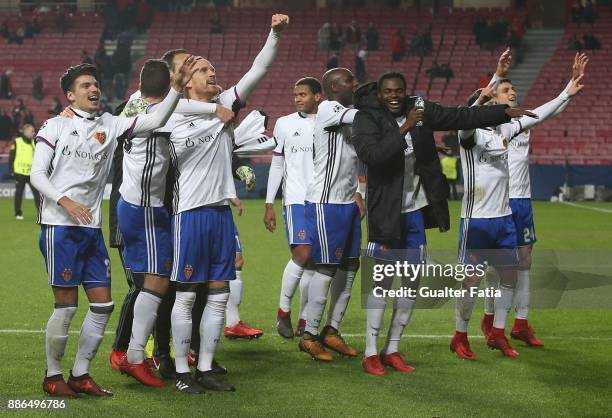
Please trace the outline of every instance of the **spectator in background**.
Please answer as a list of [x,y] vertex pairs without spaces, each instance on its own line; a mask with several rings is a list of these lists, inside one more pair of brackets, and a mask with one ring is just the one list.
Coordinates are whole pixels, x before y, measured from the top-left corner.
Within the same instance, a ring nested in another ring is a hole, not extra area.
[[492,78],[494,73],[490,72],[486,74],[481,76],[479,79],[479,88],[483,88],[487,86]]
[[475,36],[476,43],[481,47],[482,47],[483,42],[485,35],[485,34],[487,27],[487,23],[483,16],[477,16],[473,25],[473,33]]
[[23,134],[15,139],[15,141],[11,146],[9,157],[9,168],[15,177],[16,185],[14,207],[16,220],[23,220],[22,203],[26,184],[30,186],[34,199],[34,204],[38,210],[40,199],[40,195],[30,182],[30,176],[35,146],[35,136],[36,132],[33,125],[27,123],[23,128]]
[[83,49],[81,55],[81,59],[82,63],[87,64],[93,64],[93,60],[92,59],[89,55],[87,50]]
[[583,39],[584,49],[587,50],[596,50],[601,49],[601,42],[591,33],[587,33],[583,35]]
[[43,100],[44,96],[44,89],[43,80],[41,75],[35,75],[32,80],[32,95],[35,99],[40,101]]
[[367,54],[365,50],[361,50],[356,54],[355,61],[355,75],[358,82],[360,85],[366,81],[366,72],[365,59]]
[[211,16],[209,20],[210,26],[210,33],[223,33],[223,29],[220,18],[217,12],[215,11]]
[[12,71],[7,69],[0,77],[0,99],[11,99],[14,95],[11,82],[11,77]]
[[111,57],[108,56],[106,52],[104,42],[100,42],[94,56],[94,62],[97,68],[102,86],[102,91],[110,101],[113,97],[113,81],[115,72]]
[[48,114],[53,115],[58,115],[62,112],[63,108],[62,104],[60,100],[56,95],[53,100],[53,102],[51,106],[47,111]]
[[396,29],[392,34],[391,38],[391,42],[392,62],[400,61],[404,55],[405,49],[405,38],[401,29]]
[[352,20],[350,24],[345,28],[344,37],[346,47],[356,50],[359,48],[361,41],[361,32],[355,20]]
[[7,114],[3,108],[0,108],[0,140],[4,140],[8,139],[12,136],[13,128],[13,123],[11,117]]
[[594,2],[591,0],[581,0],[581,16],[583,21],[587,23],[593,23],[596,17],[596,13],[594,5]]
[[342,34],[340,29],[336,23],[333,23],[330,28],[330,39],[329,48],[333,50],[338,50],[342,49]]
[[576,34],[573,34],[571,38],[569,39],[568,44],[568,49],[571,50],[575,50],[579,52],[583,51],[583,46],[581,42],[579,40]]
[[63,6],[61,6],[57,8],[56,19],[55,21],[57,30],[61,33],[64,34],[68,31],[69,25],[68,18]]
[[339,66],[338,52],[333,52],[331,56],[328,59],[326,65],[326,70],[335,69],[333,68],[338,68]]
[[10,34],[9,26],[7,21],[4,21],[0,26],[0,34],[3,38],[8,39]]
[[147,30],[151,25],[154,14],[153,10],[146,0],[138,0],[135,8],[136,12],[135,21],[137,28],[138,32],[143,32]]
[[325,22],[319,30],[318,33],[318,48],[321,50],[328,50],[330,47],[330,39],[331,25],[327,22]]
[[370,22],[367,30],[365,35],[366,43],[366,49],[369,51],[377,51],[379,47],[379,33],[376,27],[373,22]]
[[114,74],[115,95],[118,100],[125,100],[125,95],[127,90],[131,68],[131,53],[129,48],[124,44],[119,43],[112,59]]
[[27,39],[33,38],[34,34],[34,31],[32,23],[30,20],[27,20],[24,24],[23,28],[24,32],[24,38],[29,38]]

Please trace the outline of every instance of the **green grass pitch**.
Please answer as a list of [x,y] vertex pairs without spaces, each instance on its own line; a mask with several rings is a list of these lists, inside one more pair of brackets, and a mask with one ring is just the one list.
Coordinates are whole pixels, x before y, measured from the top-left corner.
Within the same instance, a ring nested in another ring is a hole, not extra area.
[[[277,210],[279,229],[272,235],[263,228],[263,201],[245,201],[245,213],[237,222],[244,248],[245,261],[242,319],[267,332],[259,341],[221,341],[216,357],[230,369],[228,379],[238,388],[236,393],[206,393],[200,396],[181,395],[169,384],[163,389],[149,389],[111,370],[108,359],[119,308],[127,288],[116,251],[111,249],[113,273],[113,295],[116,305],[104,342],[92,366],[92,375],[101,383],[115,392],[114,398],[69,400],[64,413],[77,416],[359,416],[568,416],[609,416],[611,412],[610,372],[612,365],[611,311],[603,309],[533,309],[530,320],[547,346],[543,349],[530,349],[515,343],[522,355],[517,359],[502,358],[500,352],[487,350],[482,338],[473,338],[472,347],[480,357],[476,362],[461,361],[448,351],[449,338],[454,328],[454,312],[450,309],[416,310],[401,345],[401,350],[418,371],[408,375],[392,372],[386,377],[367,376],[361,368],[360,359],[339,358],[331,364],[316,363],[297,350],[297,340],[285,341],[275,334],[275,320],[282,271],[289,257],[278,205]],[[43,331],[54,304],[38,247],[38,234],[32,202],[26,200],[26,221],[15,221],[12,215],[12,201],[4,200],[0,202],[0,272],[2,291],[0,337],[0,395],[3,407],[7,399],[43,399],[41,387],[45,366]],[[612,204],[584,204],[600,211],[566,205],[537,202],[534,207],[538,240],[536,251],[547,248],[612,249]],[[349,343],[364,352],[365,312],[359,304],[359,284],[357,280],[342,329]],[[453,229],[448,233],[428,232],[429,249],[456,249],[459,203],[452,202]],[[77,333],[88,305],[82,292],[79,311],[72,324],[64,366],[65,373],[70,369],[77,342]],[[480,308],[476,308],[470,331],[471,335],[479,336]],[[30,410],[21,414],[36,414]]]

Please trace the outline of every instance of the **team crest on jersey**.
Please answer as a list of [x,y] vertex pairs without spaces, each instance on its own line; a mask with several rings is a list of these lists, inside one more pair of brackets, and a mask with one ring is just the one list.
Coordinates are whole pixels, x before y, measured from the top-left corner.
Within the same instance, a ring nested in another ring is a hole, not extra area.
[[98,131],[94,133],[94,138],[102,145],[105,143],[106,139],[106,133],[103,131]]
[[188,265],[185,265],[183,270],[184,276],[188,279],[192,276],[193,272],[193,269],[191,265],[187,264]]
[[71,280],[72,276],[72,272],[70,268],[65,268],[63,272],[62,271],[62,276],[63,280],[67,282]]
[[298,238],[303,241],[305,238],[305,232],[304,230],[300,230],[298,233]]
[[168,257],[165,262],[165,268],[167,272],[169,272],[171,268],[172,265],[171,258]]
[[382,253],[386,253],[388,249],[388,248],[385,244],[381,244],[380,246],[380,250]]
[[339,247],[335,249],[335,255],[337,259],[341,259],[343,254],[343,250]]

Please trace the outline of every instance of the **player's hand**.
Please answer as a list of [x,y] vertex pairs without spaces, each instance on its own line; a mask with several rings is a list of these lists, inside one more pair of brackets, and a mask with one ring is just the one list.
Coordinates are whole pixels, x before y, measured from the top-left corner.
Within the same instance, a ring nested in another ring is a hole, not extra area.
[[278,33],[282,32],[289,23],[289,18],[287,15],[281,14],[275,14],[272,16],[271,23],[271,27],[274,31],[274,32]]
[[197,70],[196,64],[202,59],[202,57],[191,55],[189,55],[182,64],[180,68],[176,71],[172,80],[172,85],[174,89],[180,92],[183,91],[184,87],[188,84],[194,74]]
[[498,62],[495,74],[500,78],[505,76],[509,70],[512,62],[512,57],[511,52],[509,46],[501,55]]
[[93,219],[92,214],[90,209],[76,202],[65,196],[63,196],[58,200],[58,204],[66,211],[77,224],[86,225],[91,223]]
[[513,108],[507,107],[504,113],[512,118],[517,118],[522,116],[526,116],[538,119],[538,115],[530,111],[518,108]]
[[236,197],[230,199],[230,203],[237,209],[238,215],[238,216],[242,216],[243,211],[243,207],[241,201],[238,197]]
[[567,91],[568,96],[571,97],[575,96],[577,94],[582,90],[584,86],[581,82],[581,81],[584,76],[584,74],[580,74],[575,80],[572,80],[572,82]]
[[266,203],[265,208],[265,212],[263,221],[267,230],[271,232],[274,232],[276,227],[276,221],[274,208],[272,203]]
[[409,130],[415,127],[418,122],[424,120],[424,110],[420,109],[417,110],[417,109],[413,107],[409,112],[407,115],[407,118],[405,124]]
[[234,119],[236,115],[233,111],[217,103],[216,108],[215,115],[220,119],[223,121],[225,126],[229,125]]
[[74,111],[69,107],[67,107],[62,110],[62,111],[59,115],[59,116],[67,118],[73,118],[75,115]]
[[572,80],[576,80],[579,76],[584,74],[586,66],[589,60],[588,56],[584,53],[579,53],[577,52],[575,56],[574,61],[572,68]]
[[241,166],[236,169],[236,173],[240,180],[244,182],[248,192],[251,192],[255,190],[256,182],[256,177],[254,171],[251,167],[245,166]]
[[360,213],[360,218],[362,221],[365,216],[366,212],[364,202],[360,193],[356,192],[355,195],[355,199],[359,209]]

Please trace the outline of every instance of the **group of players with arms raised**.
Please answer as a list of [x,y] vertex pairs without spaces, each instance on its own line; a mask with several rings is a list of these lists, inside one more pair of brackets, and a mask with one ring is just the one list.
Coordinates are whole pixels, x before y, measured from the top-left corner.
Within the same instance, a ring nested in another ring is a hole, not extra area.
[[[172,378],[178,391],[196,394],[207,390],[235,391],[222,376],[228,371],[213,359],[227,319],[226,336],[256,337],[262,334],[240,321],[239,308],[242,289],[240,244],[230,205],[242,210],[234,185],[236,137],[254,128],[245,121],[235,130],[233,120],[273,63],[288,16],[273,15],[270,35],[250,69],[235,86],[223,91],[217,84],[215,69],[211,62],[182,50],[171,50],[160,60],[148,60],[141,71],[139,92],[133,95],[118,116],[94,116],[101,99],[95,67],[85,64],[69,68],[60,81],[70,105],[62,115],[46,121],[38,133],[31,180],[41,193],[40,244],[56,306],[47,324],[45,346],[48,364],[42,390],[54,396],[113,396],[89,376],[89,365],[98,350],[114,306],[110,291],[110,263],[101,231],[101,204],[107,177],[113,171],[114,200],[110,216],[119,226],[110,238],[118,247],[131,288],[124,304],[111,359],[113,367],[148,386],[163,387],[163,378]],[[367,254],[383,264],[396,257],[416,263],[426,261],[426,228],[449,229],[448,188],[440,168],[432,131],[459,129],[465,186],[459,244],[459,263],[489,263],[499,272],[501,297],[487,301],[482,325],[488,345],[510,356],[517,356],[504,335],[505,322],[514,299],[518,313],[511,335],[531,345],[542,345],[528,324],[530,253],[535,239],[529,192],[528,152],[530,127],[561,112],[582,87],[580,83],[588,58],[577,54],[571,81],[558,97],[531,112],[519,109],[516,92],[505,75],[512,57],[505,51],[490,86],[475,93],[468,107],[449,108],[407,96],[405,79],[401,73],[384,73],[378,81],[359,87],[350,70],[339,68],[325,72],[321,81],[309,76],[296,81],[294,93],[297,112],[279,119],[274,129],[275,146],[268,181],[264,222],[269,232],[276,229],[274,198],[283,183],[283,216],[291,257],[283,272],[277,321],[278,334],[286,338],[300,337],[299,348],[318,361],[334,360],[328,349],[353,358],[359,354],[345,342],[339,331],[359,266],[362,218],[368,216]],[[362,366],[370,374],[385,375],[385,365],[402,372],[415,371],[400,354],[399,343],[416,301],[409,298],[395,300],[389,332],[383,351],[377,351],[377,340],[387,301],[369,295],[367,306],[366,345]],[[66,381],[61,366],[71,321],[77,309],[78,286],[82,284],[90,304],[80,332],[76,359]],[[467,326],[475,299],[457,298],[456,329],[450,348],[462,359],[476,359],[467,339]],[[156,363],[162,378],[158,377],[145,357],[147,341],[154,330]],[[299,285],[301,294],[299,318],[294,332],[291,319],[291,302]],[[365,166],[365,184],[358,185],[359,164]],[[479,286],[477,278],[467,278],[463,287]],[[252,183],[250,172],[238,169],[241,178]],[[328,313],[325,325],[319,328],[326,305]],[[174,361],[170,358],[169,339],[173,339]]]

